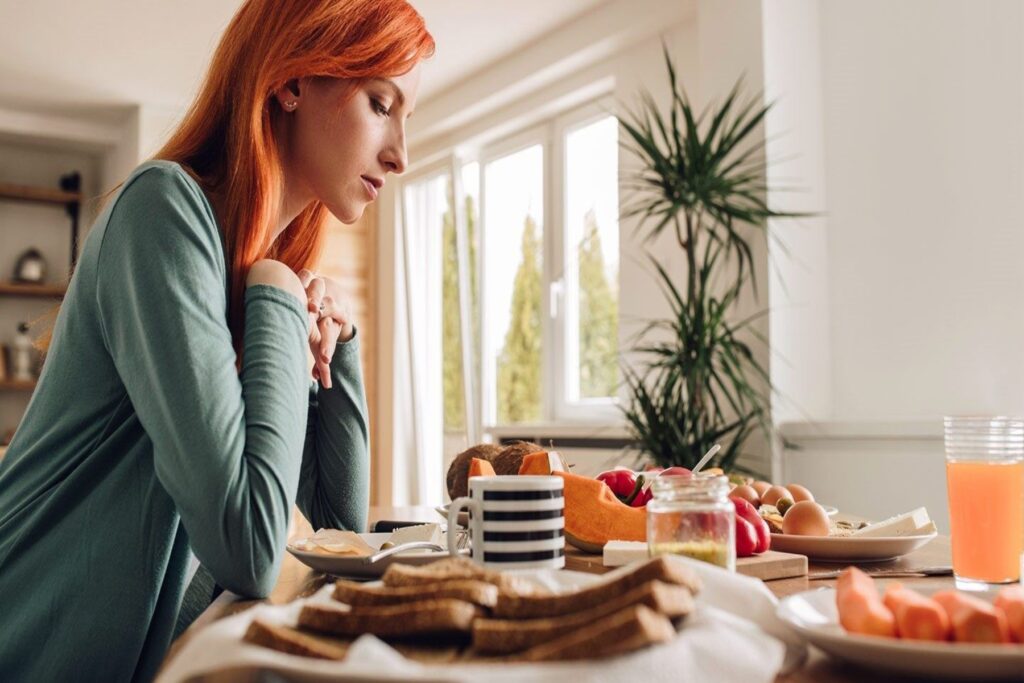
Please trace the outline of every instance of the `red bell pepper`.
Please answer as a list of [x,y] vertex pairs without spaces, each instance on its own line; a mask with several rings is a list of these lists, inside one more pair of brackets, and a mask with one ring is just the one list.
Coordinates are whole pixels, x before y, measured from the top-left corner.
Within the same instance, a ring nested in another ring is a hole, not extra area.
[[637,507],[634,503],[640,496],[643,483],[643,476],[637,477],[632,471],[625,469],[602,472],[595,479],[604,482],[623,503]]
[[633,507],[645,507],[652,498],[654,494],[650,488],[643,489],[642,486],[644,482],[644,475],[638,475],[638,481],[641,483],[641,488],[630,504]]
[[770,548],[770,530],[767,524],[761,517],[753,505],[744,499],[736,497],[730,497],[735,509],[737,519],[742,519],[750,524],[755,534],[756,542],[753,554],[759,554],[765,552]]

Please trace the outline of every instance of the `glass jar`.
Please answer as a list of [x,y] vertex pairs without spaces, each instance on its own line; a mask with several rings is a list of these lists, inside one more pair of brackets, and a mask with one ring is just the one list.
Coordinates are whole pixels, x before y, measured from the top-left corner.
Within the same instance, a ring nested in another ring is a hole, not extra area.
[[655,478],[652,485],[653,498],[647,505],[647,536],[650,557],[666,554],[678,554],[706,561],[734,572],[736,560],[735,539],[735,509],[728,497],[729,485],[727,477],[719,475],[698,475],[694,476],[671,476]]

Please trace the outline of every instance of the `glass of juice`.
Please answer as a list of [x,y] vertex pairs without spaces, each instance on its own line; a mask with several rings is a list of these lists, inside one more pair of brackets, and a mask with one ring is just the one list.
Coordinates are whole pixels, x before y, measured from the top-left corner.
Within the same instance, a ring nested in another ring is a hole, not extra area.
[[1019,581],[1024,547],[1024,418],[998,417],[944,417],[944,428],[948,494],[954,575],[958,589],[987,590],[989,585]]

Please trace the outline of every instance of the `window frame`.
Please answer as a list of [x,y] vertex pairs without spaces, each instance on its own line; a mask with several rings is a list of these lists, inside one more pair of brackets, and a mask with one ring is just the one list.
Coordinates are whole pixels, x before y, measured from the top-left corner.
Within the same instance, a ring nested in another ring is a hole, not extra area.
[[[568,244],[568,224],[566,195],[568,164],[566,149],[566,137],[572,132],[610,116],[615,118],[613,97],[605,95],[567,111],[551,120],[551,137],[553,169],[553,212],[557,217],[557,241],[551,244],[552,261],[558,264],[561,276],[548,281],[551,301],[558,301],[553,308],[552,332],[554,333],[552,367],[562,369],[552,387],[552,404],[551,421],[555,423],[606,423],[622,421],[618,396],[570,400],[569,387],[575,373],[577,384],[579,359],[573,358],[570,349],[578,330],[571,329],[572,318],[568,315],[572,296],[578,296],[578,290],[572,291],[570,252]],[[615,177],[619,177],[618,166]]]
[[[614,97],[607,92],[536,123],[484,141],[478,140],[459,145],[421,165],[417,165],[402,177],[397,197],[404,217],[405,187],[446,173],[451,179],[452,195],[448,198],[453,208],[459,245],[460,265],[468,255],[464,248],[467,224],[464,209],[466,191],[462,179],[462,167],[474,163],[480,164],[477,209],[478,250],[476,263],[471,264],[478,279],[480,346],[466,343],[472,340],[471,324],[462,324],[464,376],[473,375],[464,385],[464,392],[473,394],[467,401],[466,435],[470,443],[477,443],[481,434],[518,428],[526,425],[498,423],[496,419],[496,371],[485,352],[502,340],[491,340],[488,331],[488,280],[484,271],[488,250],[486,214],[486,168],[489,163],[535,145],[540,145],[542,158],[542,260],[541,335],[542,418],[535,426],[604,425],[617,428],[624,425],[617,396],[570,400],[568,388],[571,332],[568,328],[567,306],[570,302],[566,288],[570,265],[569,258],[565,193],[567,166],[565,138],[571,132],[609,116],[616,117]],[[468,283],[460,266],[460,320],[469,320],[461,294]],[[480,357],[480,376],[471,372],[473,357]]]
[[489,361],[488,352],[492,344],[488,331],[488,311],[483,302],[487,301],[488,279],[483,276],[483,266],[487,261],[488,246],[486,215],[486,168],[489,163],[540,144],[542,159],[541,163],[543,196],[541,211],[543,237],[542,241],[541,352],[541,407],[542,421],[547,421],[551,413],[550,370],[553,366],[550,351],[549,300],[543,293],[547,292],[550,278],[547,240],[552,218],[549,186],[547,181],[550,176],[550,123],[544,122],[494,140],[481,146],[474,160],[480,164],[479,213],[480,248],[478,256],[478,262],[481,338],[481,347],[478,351],[481,357],[480,398],[480,413],[481,425],[484,431],[499,426],[496,416],[496,370]]

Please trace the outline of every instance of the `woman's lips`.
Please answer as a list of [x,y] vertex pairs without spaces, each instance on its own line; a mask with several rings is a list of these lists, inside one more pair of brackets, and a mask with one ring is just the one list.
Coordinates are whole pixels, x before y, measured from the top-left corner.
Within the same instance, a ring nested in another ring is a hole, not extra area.
[[360,177],[370,197],[371,202],[376,199],[378,195],[378,191],[374,184],[372,183],[364,177]]

